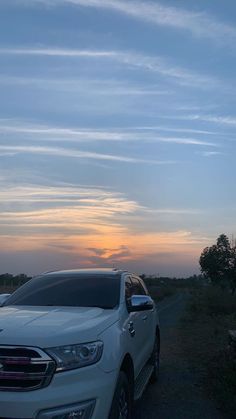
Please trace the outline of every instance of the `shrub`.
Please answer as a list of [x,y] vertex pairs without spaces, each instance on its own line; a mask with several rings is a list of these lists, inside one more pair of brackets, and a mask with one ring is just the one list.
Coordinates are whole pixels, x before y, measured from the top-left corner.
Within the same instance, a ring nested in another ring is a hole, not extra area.
[[210,315],[228,315],[236,313],[236,296],[231,294],[227,290],[223,290],[217,287],[209,286],[196,295],[194,299],[191,304],[191,310],[195,312],[200,311],[205,314]]

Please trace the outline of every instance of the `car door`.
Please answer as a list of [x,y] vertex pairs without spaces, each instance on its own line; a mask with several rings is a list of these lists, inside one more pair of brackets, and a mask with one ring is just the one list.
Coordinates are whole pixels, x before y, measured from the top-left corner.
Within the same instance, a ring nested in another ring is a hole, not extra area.
[[[149,350],[153,344],[153,333],[149,334],[150,332],[149,315],[148,311],[138,311],[136,312],[129,312],[124,327],[128,336],[128,342],[129,350],[132,355],[133,360],[134,364],[135,375],[136,377],[146,363],[151,353]],[[125,280],[125,297],[128,308],[129,303],[129,299],[134,295],[146,295],[144,290],[141,285],[139,281],[128,275]]]
[[[142,349],[143,343],[143,329],[142,312],[129,312],[124,327],[127,333],[128,343],[129,352],[131,353],[134,365],[135,378],[143,367],[143,353]],[[131,280],[131,276],[127,276],[125,280],[125,296],[127,308],[129,304],[129,301],[134,294],[135,296],[135,289]]]
[[[142,357],[141,361],[144,366],[150,356],[153,349],[155,332],[154,329],[154,309],[151,310],[146,310],[139,312],[139,322],[141,330],[140,338],[141,342],[141,351]],[[144,285],[140,279],[136,276],[132,276],[131,278],[133,286],[132,291],[134,295],[149,295]]]
[[[147,351],[148,353],[152,353],[155,339],[157,322],[157,317],[155,303],[154,301],[154,308],[151,310],[146,311],[147,315],[146,324],[147,322],[147,327],[149,335],[149,339],[147,341]],[[145,294],[144,295],[151,297],[144,282],[141,278],[138,277],[138,279]]]

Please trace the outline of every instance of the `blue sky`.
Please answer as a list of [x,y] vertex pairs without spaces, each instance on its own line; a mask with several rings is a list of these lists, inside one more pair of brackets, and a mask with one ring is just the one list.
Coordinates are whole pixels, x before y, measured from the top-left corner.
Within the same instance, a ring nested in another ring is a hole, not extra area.
[[234,1],[200,1],[78,0],[13,0],[0,2],[0,266],[2,272],[22,272],[33,274],[46,270],[84,266],[120,266],[142,272],[176,276],[197,273],[199,256],[203,248],[213,243],[220,233],[235,234],[236,195],[235,190],[235,136],[236,120],[235,97],[235,49],[236,33],[235,18],[236,6]]

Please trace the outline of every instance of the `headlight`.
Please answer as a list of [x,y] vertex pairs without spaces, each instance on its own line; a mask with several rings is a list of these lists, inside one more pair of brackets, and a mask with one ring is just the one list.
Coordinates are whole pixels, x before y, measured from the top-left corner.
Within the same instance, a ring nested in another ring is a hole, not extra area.
[[56,361],[57,367],[56,372],[79,368],[93,364],[99,361],[102,355],[103,347],[103,343],[100,341],[96,341],[98,342],[87,343],[75,345],[71,345],[52,348],[44,350]]

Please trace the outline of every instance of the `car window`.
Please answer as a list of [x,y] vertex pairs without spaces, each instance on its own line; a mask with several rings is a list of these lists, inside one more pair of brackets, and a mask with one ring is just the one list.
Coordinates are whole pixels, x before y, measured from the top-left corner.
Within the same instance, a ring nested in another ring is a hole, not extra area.
[[138,279],[144,291],[144,294],[149,296],[150,295],[146,286],[143,280],[139,278]]
[[132,291],[133,287],[133,285],[131,281],[131,278],[130,277],[126,277],[125,284],[125,294],[126,300],[130,298],[131,298],[132,294],[133,295]]
[[4,305],[51,306],[64,306],[87,307],[98,307],[110,309],[114,308],[119,304],[120,292],[120,275],[101,275],[103,274],[89,275],[76,274],[70,275],[46,274],[31,280],[26,284],[18,289],[7,301]]
[[139,278],[137,278],[133,276],[132,277],[132,285],[133,283],[132,291],[132,295],[146,295],[146,291],[145,290],[138,279]]

